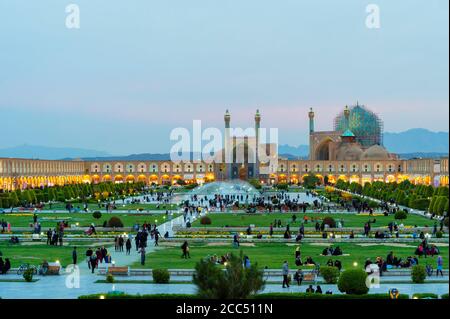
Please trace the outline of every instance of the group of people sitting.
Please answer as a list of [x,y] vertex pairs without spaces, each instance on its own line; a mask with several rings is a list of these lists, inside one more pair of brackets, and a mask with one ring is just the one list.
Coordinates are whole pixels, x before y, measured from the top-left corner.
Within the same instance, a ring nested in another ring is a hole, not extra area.
[[439,254],[440,253],[438,247],[435,246],[437,245],[429,245],[426,240],[423,240],[422,242],[417,248],[415,252],[415,254],[419,256],[420,257],[424,256],[425,258],[428,256],[432,256],[432,257]]
[[408,268],[413,266],[419,264],[419,259],[415,256],[409,256],[405,259],[398,257],[391,251],[387,256],[385,266],[383,263],[382,270],[384,271],[391,267],[402,268]]
[[342,268],[342,264],[340,260],[336,260],[334,261],[331,259],[329,259],[326,264],[327,266],[332,267],[334,266],[335,267],[339,269],[340,271]]
[[0,258],[0,274],[6,274],[11,268],[11,264],[9,258],[7,258],[6,257],[5,262],[1,256]]
[[19,238],[16,236],[11,236],[10,241],[8,241],[12,244],[18,244],[19,242]]
[[330,246],[326,248],[325,248],[322,253],[323,256],[339,256],[343,254],[343,253],[340,247],[339,246],[333,247],[334,246]]

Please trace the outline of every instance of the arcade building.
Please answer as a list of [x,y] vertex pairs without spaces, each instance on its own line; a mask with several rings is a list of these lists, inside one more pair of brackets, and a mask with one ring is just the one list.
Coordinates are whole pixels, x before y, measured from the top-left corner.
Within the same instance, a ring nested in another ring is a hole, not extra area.
[[[150,185],[155,184],[204,183],[219,180],[242,179],[242,180],[257,179],[264,184],[289,183],[299,184],[305,175],[314,174],[323,182],[326,177],[329,183],[334,183],[341,179],[362,184],[375,181],[398,182],[409,180],[415,184],[425,184],[437,186],[449,184],[448,169],[448,157],[438,159],[426,158],[404,160],[385,149],[383,145],[383,125],[380,118],[364,106],[358,104],[345,108],[335,117],[333,131],[315,131],[314,127],[315,113],[311,108],[308,114],[309,120],[309,146],[310,150],[308,159],[289,159],[278,156],[277,167],[260,163],[256,155],[256,161],[250,161],[258,152],[258,147],[265,147],[267,154],[274,154],[275,144],[259,144],[258,130],[262,118],[260,112],[256,112],[254,119],[255,136],[234,136],[230,134],[231,122],[231,115],[227,109],[224,117],[225,131],[225,148],[231,149],[234,161],[230,162],[224,160],[225,152],[217,152],[223,161],[214,161],[210,163],[189,161],[173,162],[169,160],[161,161],[118,161],[48,160],[11,158],[0,158],[0,191],[77,183],[91,183],[108,182],[121,183],[141,181]],[[235,162],[236,153],[243,154],[243,158]]]

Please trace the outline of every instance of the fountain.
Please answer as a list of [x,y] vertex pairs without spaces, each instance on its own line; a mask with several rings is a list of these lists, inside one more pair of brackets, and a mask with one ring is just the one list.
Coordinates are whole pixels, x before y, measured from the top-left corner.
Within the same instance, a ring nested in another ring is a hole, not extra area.
[[253,186],[249,183],[242,180],[233,180],[229,181],[224,181],[207,183],[200,186],[192,190],[188,195],[213,195],[217,194],[224,195],[260,195],[260,192]]

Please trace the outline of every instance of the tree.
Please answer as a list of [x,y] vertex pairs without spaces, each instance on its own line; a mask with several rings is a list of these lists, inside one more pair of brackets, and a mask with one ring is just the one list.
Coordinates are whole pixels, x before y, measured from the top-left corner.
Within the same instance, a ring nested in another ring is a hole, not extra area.
[[263,277],[263,272],[257,268],[257,263],[253,264],[248,268],[243,268],[243,255],[241,250],[240,256],[231,254],[226,266],[225,272],[216,264],[207,259],[200,260],[195,267],[195,272],[193,276],[193,282],[197,287],[197,293],[200,298],[211,299],[245,299],[255,294],[263,289],[265,284]]
[[303,185],[304,187],[310,189],[314,189],[320,182],[320,180],[316,175],[310,174],[303,176]]
[[348,294],[352,294],[359,295],[366,294],[369,290],[366,284],[367,274],[364,270],[360,269],[348,269],[343,272],[340,276],[338,282],[338,289],[342,292]]

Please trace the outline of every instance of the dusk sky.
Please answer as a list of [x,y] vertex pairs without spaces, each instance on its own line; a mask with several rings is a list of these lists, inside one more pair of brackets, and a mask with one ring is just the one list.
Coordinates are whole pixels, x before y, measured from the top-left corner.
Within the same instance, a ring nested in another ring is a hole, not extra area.
[[[204,126],[223,128],[223,114],[228,108],[232,115],[232,126],[252,127],[255,110],[259,108],[262,115],[262,127],[279,127],[279,143],[295,145],[308,143],[308,108],[313,107],[316,112],[316,130],[331,130],[333,117],[346,106],[358,101],[379,114],[384,121],[385,132],[397,132],[419,127],[437,131],[449,131],[449,67],[448,0],[369,0],[328,1],[272,0],[133,0],[127,1],[81,0],[64,1],[58,0],[0,0],[0,120],[2,132],[0,148],[24,144],[95,149],[115,154],[168,152],[173,143],[169,139],[170,131],[177,126],[192,128],[192,120],[202,120]],[[66,5],[76,3],[80,9],[80,29],[66,29]],[[366,5],[376,3],[380,9],[380,29],[366,28]]]

